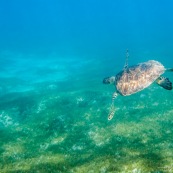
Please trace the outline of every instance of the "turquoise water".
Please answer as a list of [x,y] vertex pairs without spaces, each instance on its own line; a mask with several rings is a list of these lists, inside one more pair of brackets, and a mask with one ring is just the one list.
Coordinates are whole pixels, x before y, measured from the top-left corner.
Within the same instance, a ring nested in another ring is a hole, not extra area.
[[[173,92],[164,89],[154,83],[143,91],[127,97],[118,96],[115,101],[116,112],[114,117],[111,121],[107,120],[110,107],[112,94],[115,90],[114,86],[102,85],[103,78],[118,73],[124,67],[126,49],[129,48],[129,66],[152,59],[159,61],[166,67],[173,68],[173,53],[172,49],[173,41],[173,15],[172,11],[173,5],[171,0],[164,2],[160,1],[112,1],[82,1],[78,0],[74,1],[67,0],[63,1],[32,1],[0,1],[0,134],[0,172],[5,173],[61,173],[98,173],[123,173],[162,173],[173,172],[173,131],[172,127],[173,123]],[[163,75],[173,81],[173,73],[167,72]]]

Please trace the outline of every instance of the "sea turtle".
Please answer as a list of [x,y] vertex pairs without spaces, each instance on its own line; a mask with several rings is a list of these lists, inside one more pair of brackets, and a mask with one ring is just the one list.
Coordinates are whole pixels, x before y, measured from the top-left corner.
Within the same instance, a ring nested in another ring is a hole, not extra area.
[[114,84],[116,88],[116,90],[113,94],[112,99],[112,103],[110,112],[108,118],[109,121],[113,118],[115,111],[114,104],[114,100],[118,95],[119,94],[123,96],[127,96],[135,93],[140,91],[144,89],[150,85],[154,82],[155,82],[159,85],[165,89],[170,90],[172,90],[172,84],[169,80],[168,78],[161,76],[165,71],[173,71],[173,68],[166,69],[160,62],[154,60],[150,60],[136,65],[130,66],[128,66],[128,60],[129,54],[127,49],[126,56],[126,62],[124,68],[124,69],[114,76],[104,78],[103,81],[104,84]]

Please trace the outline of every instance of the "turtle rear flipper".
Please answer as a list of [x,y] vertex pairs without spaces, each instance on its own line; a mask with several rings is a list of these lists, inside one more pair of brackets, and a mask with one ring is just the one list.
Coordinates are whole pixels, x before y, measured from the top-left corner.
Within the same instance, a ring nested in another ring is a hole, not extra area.
[[156,80],[156,83],[165,89],[170,90],[172,90],[172,82],[170,82],[168,78],[162,76],[160,77]]
[[173,68],[170,68],[166,69],[166,71],[171,72],[173,72]]

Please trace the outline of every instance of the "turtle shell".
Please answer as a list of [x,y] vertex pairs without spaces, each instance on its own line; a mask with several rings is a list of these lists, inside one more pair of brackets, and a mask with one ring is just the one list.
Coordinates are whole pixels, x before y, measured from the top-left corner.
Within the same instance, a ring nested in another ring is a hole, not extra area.
[[144,89],[153,83],[159,76],[165,72],[165,68],[164,67],[160,62],[152,60],[146,62],[144,62],[137,65],[131,66],[125,69],[116,75],[116,81],[115,83],[117,90],[121,95],[125,96],[130,95],[134,93],[138,92]]

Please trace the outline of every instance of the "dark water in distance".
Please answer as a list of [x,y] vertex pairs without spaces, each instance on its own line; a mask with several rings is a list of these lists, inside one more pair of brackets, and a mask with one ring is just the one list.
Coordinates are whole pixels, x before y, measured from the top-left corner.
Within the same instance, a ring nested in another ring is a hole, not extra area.
[[24,1],[20,0],[14,1],[6,0],[8,1],[1,1],[0,12],[0,26],[1,30],[0,35],[1,41],[0,45],[1,49],[31,53],[46,53],[55,52],[62,56],[78,55],[81,56],[101,56],[101,58],[111,56],[120,55],[127,48],[134,52],[139,56],[144,53],[148,56],[155,56],[166,57],[168,58],[172,56],[171,52],[173,23],[172,10],[173,2],[169,0],[165,2],[161,1],[145,1],[129,0],[118,1],[109,0],[108,2],[104,1],[82,1],[78,0],[74,1],[67,0],[63,1],[44,1],[38,0]]
[[[115,101],[116,111],[114,118],[110,121],[107,120],[112,94],[115,90],[114,86],[103,85],[102,81],[105,76],[114,75],[124,67],[126,49],[129,49],[129,64],[131,65],[153,59],[159,61],[166,67],[173,68],[173,1],[169,0],[165,1],[157,0],[150,1],[134,0],[64,0],[52,1],[38,0],[22,1],[0,0],[0,7],[0,172],[7,173],[27,172],[76,172],[95,172],[131,172],[135,173],[158,172],[173,172],[173,131],[172,127],[173,121],[173,92],[165,90],[154,83],[143,91],[127,97],[118,96]],[[173,81],[173,73],[168,72],[163,75]]]

